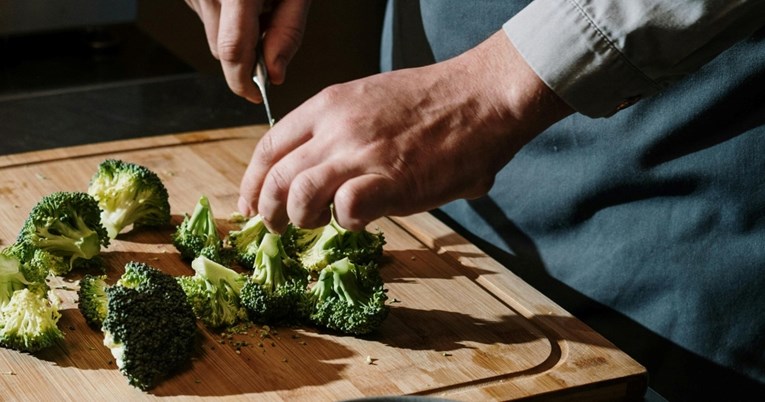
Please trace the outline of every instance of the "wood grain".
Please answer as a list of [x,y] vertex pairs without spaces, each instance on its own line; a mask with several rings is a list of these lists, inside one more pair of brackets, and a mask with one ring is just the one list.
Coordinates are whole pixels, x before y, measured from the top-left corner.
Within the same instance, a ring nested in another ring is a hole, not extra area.
[[[369,226],[381,228],[387,240],[382,271],[389,293],[392,313],[377,333],[361,338],[334,335],[307,327],[270,329],[254,326],[230,339],[200,326],[200,347],[191,364],[147,393],[130,387],[115,366],[109,351],[103,346],[100,331],[88,327],[76,307],[76,288],[81,271],[51,281],[63,303],[61,326],[67,337],[54,347],[33,355],[0,348],[0,383],[4,389],[3,400],[148,400],[170,397],[175,400],[238,400],[313,401],[354,399],[372,396],[418,395],[460,400],[639,400],[647,387],[645,369],[594,331],[512,274],[512,267],[502,266],[427,213],[412,216],[380,219]],[[201,194],[208,195],[222,233],[236,227],[225,219],[236,209],[239,182],[255,143],[267,128],[255,126],[96,144],[0,157],[0,238],[4,245],[13,242],[28,212],[43,195],[56,191],[84,191],[98,164],[105,158],[117,158],[145,165],[159,174],[169,191],[174,225],[192,208]],[[173,226],[157,230],[134,230],[120,235],[103,253],[111,278],[117,278],[128,260],[143,261],[174,275],[191,275],[191,268],[181,260],[169,240]]]

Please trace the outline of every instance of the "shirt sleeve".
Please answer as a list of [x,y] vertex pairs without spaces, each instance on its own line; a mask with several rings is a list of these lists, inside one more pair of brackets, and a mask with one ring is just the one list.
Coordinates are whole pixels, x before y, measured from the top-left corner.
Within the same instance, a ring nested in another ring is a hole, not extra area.
[[728,47],[749,36],[765,24],[765,1],[707,0],[634,0],[624,1],[602,0],[535,0],[504,24],[503,28],[508,37],[531,67],[544,82],[575,110],[590,117],[604,117],[609,116],[641,99],[652,95],[691,72],[698,69]]

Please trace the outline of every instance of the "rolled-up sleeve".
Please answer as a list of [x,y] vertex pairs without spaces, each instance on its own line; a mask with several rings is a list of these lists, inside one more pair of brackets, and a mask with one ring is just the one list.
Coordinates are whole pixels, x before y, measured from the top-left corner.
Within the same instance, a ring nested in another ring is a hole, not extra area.
[[696,70],[728,47],[749,36],[765,24],[765,1],[702,0],[634,0],[624,1],[602,0],[536,0],[504,24],[503,28],[508,37],[538,76],[570,106],[582,114],[592,117],[605,117],[643,98],[651,96],[686,75]]

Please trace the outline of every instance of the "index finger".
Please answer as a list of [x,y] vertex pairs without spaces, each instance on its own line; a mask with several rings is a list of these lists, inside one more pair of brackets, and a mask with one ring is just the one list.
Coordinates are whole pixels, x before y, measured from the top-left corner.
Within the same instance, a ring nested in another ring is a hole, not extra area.
[[[238,207],[241,213],[250,217],[256,213],[261,190],[268,174],[272,167],[285,156],[298,147],[311,139],[312,133],[310,126],[292,123],[288,115],[266,133],[256,145],[248,166],[242,178],[240,186],[240,196]],[[310,121],[311,119],[305,118],[300,121]]]
[[227,83],[234,93],[254,103],[262,102],[259,90],[252,81],[252,76],[255,60],[255,50],[260,34],[259,20],[258,15],[260,11],[254,1],[221,2],[219,29],[217,37],[217,51]]

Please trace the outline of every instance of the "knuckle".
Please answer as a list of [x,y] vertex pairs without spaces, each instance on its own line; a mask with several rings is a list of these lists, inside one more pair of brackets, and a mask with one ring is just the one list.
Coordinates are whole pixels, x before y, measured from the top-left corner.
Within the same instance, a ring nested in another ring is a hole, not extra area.
[[264,185],[264,190],[271,194],[280,200],[287,192],[290,186],[290,180],[288,175],[283,170],[276,166],[268,172]]
[[217,51],[218,59],[228,62],[233,63],[237,63],[241,61],[243,57],[243,53],[244,49],[242,42],[238,40],[232,39],[219,39],[217,46]]
[[334,199],[335,208],[337,215],[348,221],[362,221],[367,219],[364,213],[362,198],[361,194],[352,186],[342,186],[336,193]]
[[315,198],[320,188],[311,176],[303,174],[305,175],[300,175],[293,180],[290,189],[290,202],[292,206],[296,211],[300,211],[304,215],[306,215],[307,210],[311,208],[312,202]]
[[272,136],[268,134],[264,135],[258,143],[254,157],[254,161],[260,165],[265,166],[269,166],[276,160],[275,155],[275,146],[274,141]]

